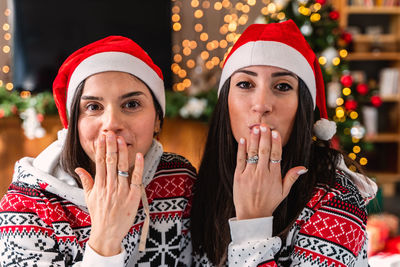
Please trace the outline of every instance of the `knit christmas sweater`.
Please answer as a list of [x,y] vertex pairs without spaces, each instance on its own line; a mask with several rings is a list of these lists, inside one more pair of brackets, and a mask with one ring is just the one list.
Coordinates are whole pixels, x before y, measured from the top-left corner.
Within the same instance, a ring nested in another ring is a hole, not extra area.
[[[335,184],[332,188],[322,184],[315,188],[312,197],[296,220],[284,242],[278,237],[272,235],[273,217],[237,221],[233,218],[229,221],[232,241],[228,249],[228,256],[226,265],[243,267],[252,266],[264,267],[271,266],[334,266],[338,267],[357,266],[368,266],[367,255],[367,242],[366,223],[367,219],[365,191],[372,192],[376,189],[365,188],[370,186],[375,187],[374,183],[355,184],[344,171],[337,170]],[[205,256],[194,258],[195,266],[213,266]]]
[[141,203],[134,222],[129,232],[123,240],[121,254],[111,257],[103,257],[97,254],[86,244],[89,238],[91,230],[91,220],[84,199],[84,192],[70,179],[59,179],[64,175],[55,175],[62,170],[52,170],[52,175],[34,167],[34,158],[22,158],[16,165],[13,181],[0,204],[0,266],[127,266],[186,266],[190,264],[191,258],[191,246],[187,236],[191,202],[192,187],[195,177],[195,170],[187,160],[180,156],[169,153],[163,153],[162,148],[154,169],[154,175],[148,181],[144,182],[150,210],[150,223],[145,252],[139,252],[138,247],[142,226],[145,218],[145,214]]

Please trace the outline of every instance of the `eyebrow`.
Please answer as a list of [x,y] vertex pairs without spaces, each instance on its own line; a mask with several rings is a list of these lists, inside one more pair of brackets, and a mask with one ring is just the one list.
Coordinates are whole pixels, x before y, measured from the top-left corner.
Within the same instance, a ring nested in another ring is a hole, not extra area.
[[[128,98],[133,96],[144,95],[144,93],[140,91],[133,91],[135,92],[130,92],[119,97],[121,99],[123,99]],[[83,100],[92,100],[101,101],[104,99],[101,97],[99,97],[87,95],[84,95],[80,98]]]
[[[282,71],[280,72],[276,72],[272,73],[271,77],[291,76],[297,79],[298,77],[294,74],[291,72]],[[241,72],[247,74],[251,76],[253,76],[257,77],[258,75],[257,73],[252,71],[246,70],[237,70],[239,71],[235,71],[232,75],[236,73],[240,73]]]

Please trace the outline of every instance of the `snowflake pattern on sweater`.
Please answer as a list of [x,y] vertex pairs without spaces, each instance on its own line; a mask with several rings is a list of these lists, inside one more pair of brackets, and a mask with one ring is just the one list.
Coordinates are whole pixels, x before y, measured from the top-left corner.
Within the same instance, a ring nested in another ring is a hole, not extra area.
[[[90,235],[91,227],[90,216],[87,210],[74,204],[68,200],[60,197],[45,190],[46,184],[38,181],[36,185],[19,182],[13,182],[0,204],[0,266],[80,266],[84,257],[86,244]],[[132,227],[122,243],[126,253],[124,259],[124,266],[186,266],[190,264],[191,258],[191,248],[188,236],[188,229],[192,190],[196,172],[190,163],[182,157],[171,153],[163,153],[154,177],[146,187],[146,191],[150,209],[150,225],[145,252],[138,252],[138,245],[145,214],[141,204]],[[20,177],[33,175],[17,164],[16,175]]]
[[[346,173],[338,170],[334,187],[332,188],[325,185],[319,185],[314,190],[313,196],[301,213],[290,230],[285,242],[281,242],[280,238],[272,236],[272,217],[251,220],[247,222],[230,220],[232,241],[228,249],[228,261],[225,265],[242,267],[303,266],[324,266],[329,267],[338,266],[342,267],[349,266],[368,266],[367,255],[367,242],[366,223],[367,219],[366,204],[355,184],[351,181]],[[204,257],[194,257],[194,266],[214,266]]]

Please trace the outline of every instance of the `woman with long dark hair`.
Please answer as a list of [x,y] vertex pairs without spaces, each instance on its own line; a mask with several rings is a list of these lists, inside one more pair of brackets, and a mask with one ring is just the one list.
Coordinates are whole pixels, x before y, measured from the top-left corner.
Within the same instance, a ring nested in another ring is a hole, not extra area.
[[[366,203],[375,195],[376,185],[360,174],[352,172],[345,166],[343,155],[330,147],[329,142],[336,130],[336,124],[327,120],[323,79],[317,58],[294,23],[290,20],[282,23],[249,26],[236,43],[226,58],[221,77],[218,102],[211,122],[206,146],[195,187],[191,218],[191,237],[197,265],[262,266],[367,266]],[[320,112],[313,118],[316,108]]]
[[58,135],[58,139],[35,158],[24,157],[16,163],[13,181],[0,204],[0,266],[179,266],[191,264],[191,251],[187,235],[190,206],[191,189],[194,182],[195,170],[189,162],[181,156],[163,152],[162,146],[155,138],[161,129],[165,111],[165,92],[162,73],[145,51],[130,39],[120,36],[111,36],[82,47],[67,58],[61,67],[53,85],[54,96],[64,128]]

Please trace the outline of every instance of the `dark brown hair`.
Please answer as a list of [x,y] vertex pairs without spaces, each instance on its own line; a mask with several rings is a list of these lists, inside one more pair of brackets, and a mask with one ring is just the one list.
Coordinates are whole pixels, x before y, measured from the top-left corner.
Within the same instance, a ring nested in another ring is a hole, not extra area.
[[[78,124],[80,105],[80,101],[83,91],[85,83],[85,80],[79,84],[73,98],[70,111],[68,130],[62,153],[61,154],[60,160],[63,170],[73,177],[76,180],[80,187],[82,186],[79,176],[73,171],[78,167],[84,168],[86,170],[94,177],[95,173],[95,169],[93,163],[83,149],[80,143],[78,128]],[[143,81],[136,77],[140,81],[145,84],[151,94],[156,113],[160,121],[160,129],[162,128],[163,122],[163,114],[162,109],[159,103],[156,99],[154,93],[149,88]],[[155,137],[158,133],[158,132],[153,134]]]
[[[228,98],[230,83],[229,78],[223,86],[211,120],[208,136],[197,180],[194,189],[194,194],[191,218],[191,233],[194,252],[201,255],[205,254],[212,263],[217,265],[226,261],[226,252],[230,239],[228,219],[236,216],[233,201],[233,180],[236,163],[237,143],[234,138],[230,124],[228,105]],[[311,197],[314,188],[317,183],[333,185],[335,178],[335,167],[339,159],[339,152],[330,148],[329,142],[312,139],[312,131],[314,120],[314,109],[311,95],[305,83],[299,77],[299,102],[294,125],[288,143],[283,147],[281,168],[283,177],[289,169],[295,166],[304,166],[309,169],[308,173],[301,176],[293,186],[288,196],[278,207],[274,213],[273,234],[280,236],[283,240],[299,214]]]

